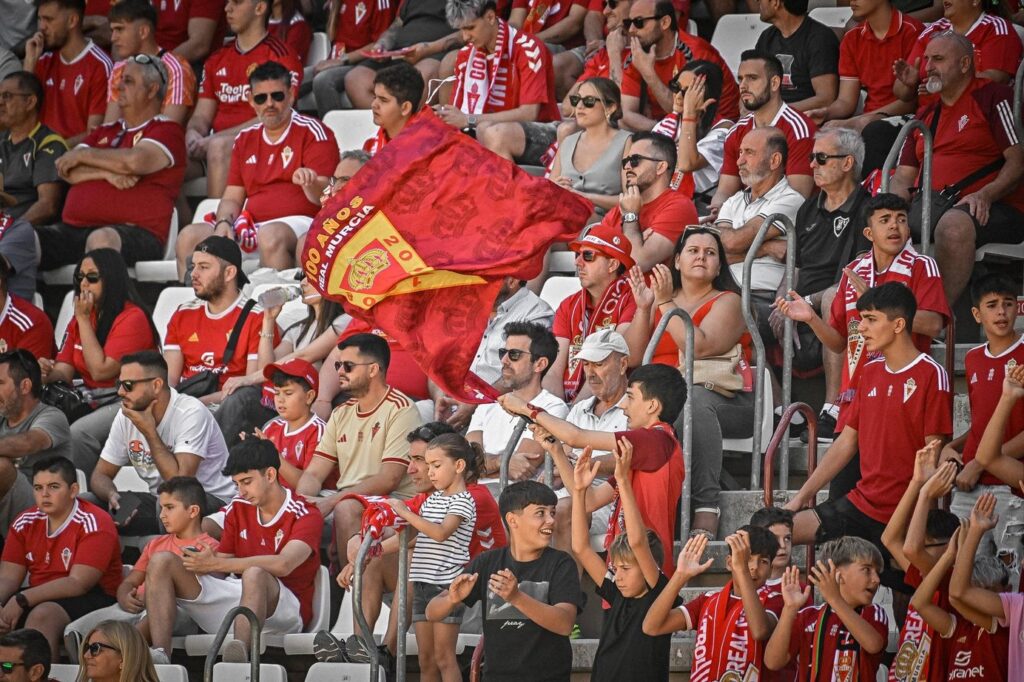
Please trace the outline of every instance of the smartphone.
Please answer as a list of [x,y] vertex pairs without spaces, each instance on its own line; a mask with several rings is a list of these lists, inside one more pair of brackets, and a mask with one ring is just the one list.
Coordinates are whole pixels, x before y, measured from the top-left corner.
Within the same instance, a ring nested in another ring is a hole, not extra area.
[[129,522],[131,517],[138,509],[142,505],[142,500],[139,496],[128,493],[120,493],[119,508],[114,512],[113,519],[118,526],[124,526]]

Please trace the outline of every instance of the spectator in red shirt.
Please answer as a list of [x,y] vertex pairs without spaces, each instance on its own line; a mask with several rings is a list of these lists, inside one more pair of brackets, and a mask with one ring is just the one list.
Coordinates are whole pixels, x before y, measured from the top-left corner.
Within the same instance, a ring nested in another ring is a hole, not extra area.
[[56,163],[59,174],[72,185],[65,202],[61,224],[37,227],[42,253],[41,269],[49,269],[76,262],[83,252],[101,248],[110,248],[119,251],[129,266],[140,260],[158,260],[163,257],[175,200],[182,184],[185,168],[184,136],[181,126],[159,116],[167,84],[167,74],[162,61],[147,54],[126,59],[118,95],[122,120],[96,128],[82,144],[62,156]]
[[290,47],[297,56],[302,64],[306,64],[312,39],[312,29],[306,19],[296,8],[294,0],[273,0],[270,19],[268,23],[268,29],[271,34]]
[[[0,633],[28,626],[42,632],[50,643],[53,660],[57,660],[64,629],[71,622],[93,611],[113,604],[122,573],[119,542],[112,518],[101,508],[78,498],[79,491],[74,464],[65,457],[52,457],[37,462],[33,467],[32,477],[36,506],[17,517],[8,531],[0,565],[0,601],[5,602],[0,614]],[[28,589],[20,589],[27,577]]]
[[420,110],[423,100],[424,82],[418,70],[403,61],[378,72],[374,80],[374,95],[371,107],[374,123],[379,126],[377,134],[364,143],[363,150],[372,156],[378,152],[383,146],[401,132],[412,116]]
[[[560,46],[565,49],[552,56],[556,77],[556,91],[564,95],[576,80],[581,71],[585,54],[584,49],[585,38],[584,27],[590,4],[590,0],[567,0],[563,2],[552,2],[548,0],[514,0],[508,18],[509,24],[534,36],[549,46]],[[599,29],[594,36],[602,35]]]
[[12,293],[9,289],[8,283],[14,271],[6,258],[0,255],[0,354],[19,349],[28,350],[35,358],[44,358],[52,355],[54,334],[52,324],[45,312],[38,308],[31,302]]
[[206,58],[221,41],[225,32],[225,0],[161,0],[154,4],[158,11],[158,21],[156,27],[156,40],[161,49],[171,51],[190,63],[201,65]]
[[[159,58],[167,70],[166,92],[162,104],[161,115],[183,126],[196,102],[196,78],[193,69],[183,57],[159,47],[155,35],[157,16],[156,9],[146,0],[121,0],[112,6],[110,13],[112,52],[115,58],[124,60],[134,55],[143,54]],[[108,103],[103,122],[110,123],[117,121],[122,115],[116,100],[126,61],[120,61],[114,66],[110,80]]]
[[697,214],[692,199],[670,188],[676,164],[676,150],[674,142],[664,135],[644,132],[635,134],[630,145],[624,151],[622,163],[624,177],[623,190],[617,206],[612,208],[604,218],[601,224],[610,228],[621,228],[632,247],[631,255],[642,271],[649,271],[655,264],[667,262],[671,258],[673,249],[685,226],[697,223]]
[[291,74],[292,96],[297,92],[303,73],[302,63],[291,48],[268,32],[267,25],[271,11],[269,0],[227,0],[226,13],[228,24],[236,38],[211,55],[204,64],[198,102],[186,128],[186,141],[190,162],[187,179],[198,178],[205,174],[207,178],[207,197],[220,197],[227,184],[232,150],[237,133],[259,121],[254,118],[250,100],[250,75],[258,65],[271,61],[284,65]]
[[299,167],[313,171],[314,178],[299,177],[314,186],[313,195],[322,192],[339,161],[338,146],[332,131],[317,120],[292,111],[293,97],[289,72],[285,66],[271,61],[256,67],[250,75],[250,101],[260,123],[240,131],[234,142],[227,186],[216,211],[206,222],[189,225],[180,232],[176,246],[179,275],[184,275],[188,257],[198,243],[212,234],[234,238],[246,253],[258,253],[261,265],[280,270],[294,267],[296,250],[320,207],[319,202],[311,202],[295,174]]
[[[937,261],[949,304],[957,300],[970,278],[975,263],[975,248],[992,242],[1017,243],[1021,241],[1020,226],[1024,220],[1024,149],[1020,144],[1012,115],[1012,88],[977,76],[975,65],[975,50],[969,39],[951,30],[932,38],[925,50],[928,87],[939,96],[921,108],[916,116],[933,130],[932,192],[938,192],[949,186],[957,186],[959,199],[955,206],[940,216],[932,216]],[[907,199],[917,177],[924,154],[922,136],[916,135],[904,145],[891,190]],[[920,213],[912,212],[918,221],[911,226],[920,233]]]
[[39,31],[26,42],[25,49],[24,69],[35,73],[44,86],[42,121],[66,139],[71,147],[81,142],[89,132],[102,121],[106,103],[106,87],[112,64],[105,52],[84,35],[82,26],[85,9],[85,0],[47,0],[37,4],[37,18]]

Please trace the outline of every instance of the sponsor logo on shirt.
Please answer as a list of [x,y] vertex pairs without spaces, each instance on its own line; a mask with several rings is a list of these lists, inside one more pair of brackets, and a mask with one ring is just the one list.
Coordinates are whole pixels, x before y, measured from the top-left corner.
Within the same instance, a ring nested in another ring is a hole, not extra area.
[[215,363],[215,354],[212,352],[204,352],[201,356],[201,362],[207,367],[213,367]]
[[226,68],[223,67],[217,71],[215,75],[215,76],[222,77],[226,77],[227,75]]
[[242,529],[239,535],[240,539],[247,539],[247,529]]
[[257,163],[257,159],[255,155],[252,155],[246,159],[246,165],[254,165]]
[[216,95],[216,98],[223,103],[239,103],[248,100],[249,84],[231,85],[227,83],[221,83]]

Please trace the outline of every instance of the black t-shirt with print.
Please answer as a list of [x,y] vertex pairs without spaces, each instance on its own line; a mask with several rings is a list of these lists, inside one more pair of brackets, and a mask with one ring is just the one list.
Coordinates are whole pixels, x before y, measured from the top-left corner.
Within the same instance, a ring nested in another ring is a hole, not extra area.
[[839,42],[833,30],[806,16],[799,28],[788,39],[774,26],[770,26],[763,31],[757,40],[756,49],[778,57],[783,67],[782,98],[785,103],[793,103],[815,96],[811,78],[828,74],[838,75]]

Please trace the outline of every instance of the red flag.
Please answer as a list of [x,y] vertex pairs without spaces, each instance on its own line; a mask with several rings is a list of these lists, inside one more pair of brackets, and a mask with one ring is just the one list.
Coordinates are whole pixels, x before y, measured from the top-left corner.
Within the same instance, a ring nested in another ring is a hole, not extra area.
[[388,333],[410,352],[429,377],[449,395],[466,402],[486,402],[496,396],[494,389],[469,371],[504,276],[528,280],[540,274],[544,255],[552,242],[570,240],[580,231],[592,210],[588,201],[545,179],[533,177],[438,119],[428,107],[424,109],[326,204],[307,233],[302,262],[309,280],[323,296],[343,302],[347,311]]

